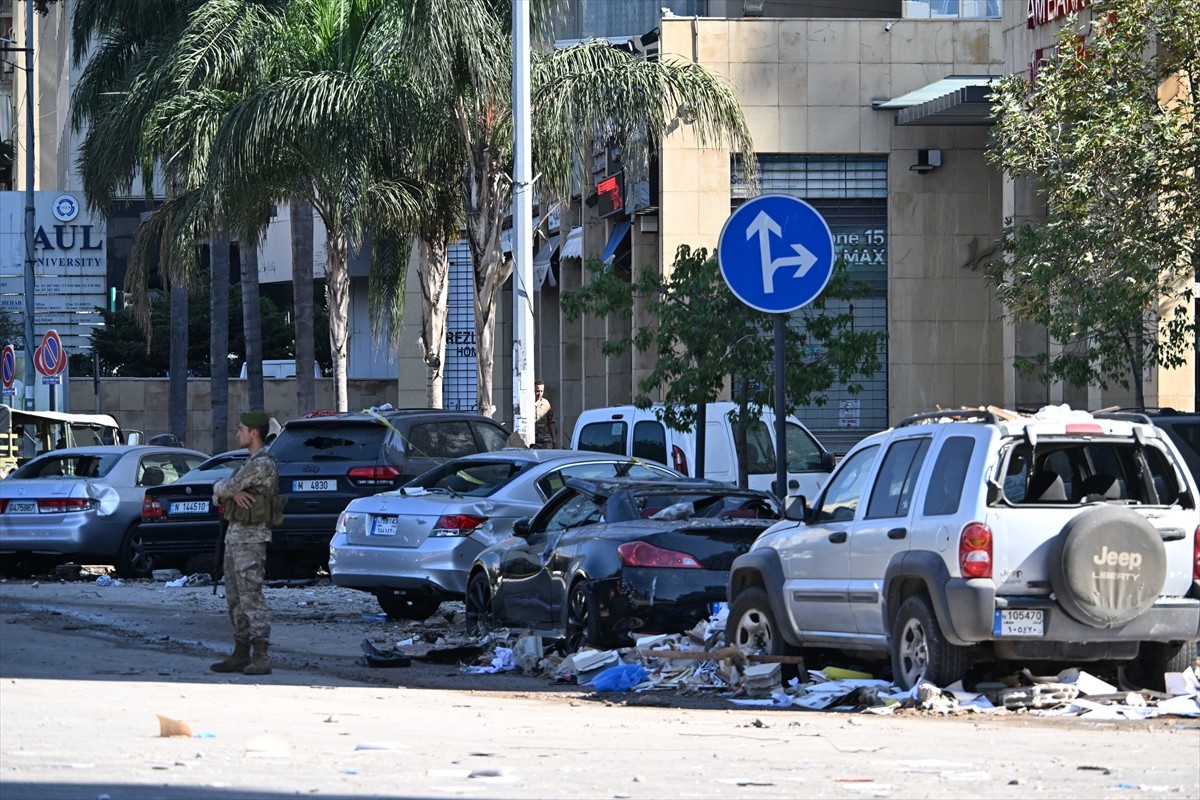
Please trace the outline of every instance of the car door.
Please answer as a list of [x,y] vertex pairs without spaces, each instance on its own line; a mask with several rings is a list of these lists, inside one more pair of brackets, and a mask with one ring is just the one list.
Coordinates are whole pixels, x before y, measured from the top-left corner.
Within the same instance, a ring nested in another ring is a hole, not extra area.
[[893,556],[910,548],[910,529],[918,480],[934,437],[925,432],[896,439],[889,444],[874,478],[861,517],[851,525],[849,533],[849,578],[847,596],[858,634],[885,638],[882,609],[884,576]]
[[880,446],[873,444],[851,452],[842,462],[832,476],[809,519],[792,530],[788,540],[773,545],[780,552],[785,586],[785,599],[795,629],[805,639],[836,640],[854,635],[856,629],[848,598],[850,548],[849,536],[854,523],[865,513],[865,505],[861,500],[872,477]]
[[590,496],[572,488],[558,494],[531,522],[529,533],[501,554],[498,566],[497,597],[504,609],[504,620],[506,624],[544,630],[553,629],[565,603],[566,587],[562,585],[562,577],[552,574],[551,563],[555,549],[564,532],[572,528],[599,522],[603,516],[600,504]]

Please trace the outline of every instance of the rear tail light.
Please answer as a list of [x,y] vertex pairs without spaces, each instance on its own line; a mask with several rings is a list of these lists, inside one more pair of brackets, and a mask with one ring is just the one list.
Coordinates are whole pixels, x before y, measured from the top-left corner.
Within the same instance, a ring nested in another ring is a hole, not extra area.
[[432,537],[467,537],[477,528],[487,522],[487,518],[471,515],[461,514],[441,515],[436,521],[430,535]]
[[4,513],[6,509],[8,503],[8,499],[0,499],[0,514]]
[[145,495],[141,515],[143,519],[160,519],[164,517],[165,513],[162,504],[155,498],[148,494]]
[[679,568],[696,569],[701,569],[702,565],[691,555],[681,552],[660,548],[643,541],[635,541],[621,544],[617,549],[622,565],[633,567]]
[[380,486],[393,486],[402,475],[402,471],[392,466],[372,466],[368,467],[357,467],[350,469],[347,473],[347,478],[353,485],[361,487]]
[[87,498],[46,498],[37,500],[39,513],[70,512],[74,512],[85,511],[92,507],[92,501]]
[[672,465],[675,470],[685,475],[689,475],[687,459],[686,455],[682,449],[675,444],[672,448]]
[[992,578],[992,534],[987,525],[977,522],[972,522],[965,527],[960,535],[959,556],[960,571],[964,578]]
[[[1197,527],[1194,536],[1194,557],[1193,580],[1200,581],[1200,527]],[[3,511],[2,507],[0,507],[0,511]]]

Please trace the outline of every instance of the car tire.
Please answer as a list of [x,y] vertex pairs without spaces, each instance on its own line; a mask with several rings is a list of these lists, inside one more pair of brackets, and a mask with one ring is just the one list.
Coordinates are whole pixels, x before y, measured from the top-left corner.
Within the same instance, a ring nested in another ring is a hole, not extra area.
[[[1147,520],[1132,510],[1116,507],[1098,507],[1084,511],[1071,519],[1055,539],[1050,554],[1050,579],[1056,598],[1067,614],[1079,622],[1092,627],[1106,629],[1123,625],[1140,616],[1154,604],[1160,595],[1166,576],[1166,555],[1161,536]],[[1107,564],[1107,558],[1119,558],[1136,564]]]
[[901,605],[892,628],[890,642],[894,683],[902,689],[910,689],[922,682],[931,683],[939,687],[945,687],[964,677],[967,667],[966,648],[954,645],[946,641],[938,623],[928,595],[915,595],[907,598]]
[[494,628],[494,621],[491,585],[487,574],[481,570],[472,575],[468,583],[465,600],[465,606],[466,626],[468,634],[482,636]]
[[1142,642],[1137,659],[1122,665],[1122,677],[1125,683],[1133,687],[1161,692],[1166,689],[1164,675],[1168,672],[1182,672],[1197,663],[1197,646],[1195,642]]
[[116,558],[115,566],[119,577],[129,579],[137,579],[150,577],[158,562],[157,557],[145,551],[139,523],[135,523],[130,526],[122,540],[121,546]]
[[394,620],[401,620],[424,621],[434,614],[441,605],[440,599],[432,598],[413,598],[384,591],[376,592],[376,598],[383,612],[390,618]]
[[726,643],[746,652],[764,655],[786,655],[789,650],[776,621],[765,590],[753,586],[744,590],[737,595],[730,607],[725,630]]
[[601,633],[597,601],[589,589],[585,580],[580,579],[573,583],[568,595],[567,614],[567,649],[570,654],[586,647],[601,648],[605,647],[605,640]]

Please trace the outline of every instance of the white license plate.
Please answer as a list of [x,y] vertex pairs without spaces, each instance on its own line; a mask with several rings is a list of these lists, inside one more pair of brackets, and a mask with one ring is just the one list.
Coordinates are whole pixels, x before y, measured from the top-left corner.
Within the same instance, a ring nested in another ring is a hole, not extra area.
[[374,518],[370,535],[377,536],[395,536],[397,532],[397,517],[393,516],[382,516]]
[[1014,636],[1039,637],[1044,635],[1044,609],[999,609],[995,611],[993,631],[994,636]]
[[205,514],[209,512],[209,501],[183,501],[171,503],[169,512],[171,515],[182,514]]
[[37,505],[36,501],[23,501],[13,500],[8,503],[7,508],[7,513],[37,513]]
[[297,480],[293,482],[293,491],[298,492],[320,492],[333,491],[337,488],[337,483],[336,479],[314,479],[310,480]]

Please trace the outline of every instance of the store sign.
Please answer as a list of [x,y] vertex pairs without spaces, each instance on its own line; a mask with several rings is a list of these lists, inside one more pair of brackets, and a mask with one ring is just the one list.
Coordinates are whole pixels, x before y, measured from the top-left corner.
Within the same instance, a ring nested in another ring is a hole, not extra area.
[[623,172],[604,179],[596,187],[598,199],[598,214],[601,219],[624,213],[624,176]]
[[1027,27],[1031,29],[1059,20],[1071,14],[1077,13],[1090,5],[1091,0],[1027,0]]

